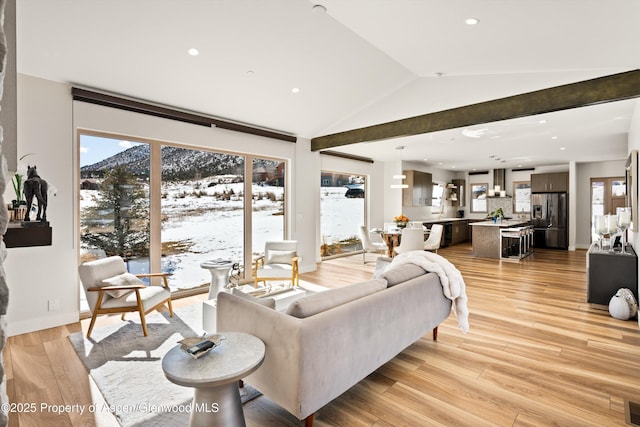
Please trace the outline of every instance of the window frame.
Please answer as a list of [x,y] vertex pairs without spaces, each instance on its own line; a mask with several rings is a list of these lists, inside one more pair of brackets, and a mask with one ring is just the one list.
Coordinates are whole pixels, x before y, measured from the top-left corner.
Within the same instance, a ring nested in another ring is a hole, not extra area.
[[[158,273],[161,269],[161,191],[161,147],[168,146],[219,153],[244,157],[245,194],[244,201],[244,254],[241,262],[244,266],[244,282],[251,282],[252,276],[253,250],[261,250],[265,248],[252,248],[252,200],[253,196],[252,185],[252,167],[254,159],[267,159],[284,163],[284,222],[283,239],[289,239],[290,221],[289,214],[291,183],[290,160],[286,158],[238,152],[212,147],[189,144],[183,144],[155,139],[131,136],[117,133],[98,131],[76,127],[77,149],[74,167],[78,178],[76,189],[76,229],[77,261],[81,264],[80,243],[80,185],[79,172],[80,168],[81,148],[80,140],[83,135],[112,139],[121,139],[150,145],[150,172],[149,176],[150,222],[149,265],[150,271]],[[209,283],[205,283],[200,287],[191,288],[173,292],[178,297],[208,291]]]
[[529,193],[531,196],[531,181],[513,181],[513,211],[514,215],[521,214],[526,214],[531,212],[531,205],[530,201],[531,199],[529,195],[529,208],[530,209],[521,211],[517,209],[518,205],[517,194],[517,185],[528,185]]
[[475,197],[474,187],[484,187],[485,195],[485,201],[488,196],[488,186],[489,186],[488,182],[484,182],[480,183],[469,183],[470,198],[470,202],[469,206],[470,210],[470,213],[488,213],[488,204],[487,202],[484,210],[476,209],[474,208],[475,203],[474,202],[480,198]]

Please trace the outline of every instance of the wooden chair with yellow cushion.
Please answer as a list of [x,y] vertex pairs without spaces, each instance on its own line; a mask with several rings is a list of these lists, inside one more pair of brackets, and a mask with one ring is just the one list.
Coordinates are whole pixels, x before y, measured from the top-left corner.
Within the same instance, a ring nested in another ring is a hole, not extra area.
[[[105,314],[122,313],[121,319],[123,320],[126,312],[139,312],[144,336],[148,335],[145,317],[146,314],[166,303],[171,317],[173,317],[173,311],[171,303],[171,293],[167,279],[167,273],[156,273],[135,275],[128,273],[123,259],[117,255],[83,263],[78,267],[79,275],[85,291],[87,300],[92,316],[91,322],[86,337],[90,337],[98,315]],[[162,278],[162,285],[156,285],[152,284],[148,286],[139,278],[143,277],[154,278]]]

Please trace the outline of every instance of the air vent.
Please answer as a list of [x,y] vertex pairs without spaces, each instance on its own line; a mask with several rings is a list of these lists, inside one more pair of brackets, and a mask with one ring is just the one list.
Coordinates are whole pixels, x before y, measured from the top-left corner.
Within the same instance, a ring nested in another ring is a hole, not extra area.
[[626,422],[633,426],[640,426],[640,404],[630,401],[626,401],[625,413],[626,417]]

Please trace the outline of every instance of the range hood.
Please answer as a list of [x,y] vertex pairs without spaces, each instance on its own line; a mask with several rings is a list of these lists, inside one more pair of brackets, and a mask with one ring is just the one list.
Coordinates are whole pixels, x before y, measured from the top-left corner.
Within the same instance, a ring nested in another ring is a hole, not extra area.
[[501,191],[506,191],[506,179],[505,181],[506,170],[504,169],[494,169],[493,172],[493,182],[494,186],[500,186]]

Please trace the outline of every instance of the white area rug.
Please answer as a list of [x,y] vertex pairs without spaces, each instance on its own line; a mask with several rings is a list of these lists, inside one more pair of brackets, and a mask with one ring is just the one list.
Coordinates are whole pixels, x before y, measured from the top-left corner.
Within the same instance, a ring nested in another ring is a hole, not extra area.
[[[174,310],[174,318],[156,312],[150,313],[146,318],[149,335],[144,338],[139,321],[139,316],[135,313],[128,313],[125,321],[94,330],[90,339],[79,333],[70,335],[69,339],[103,395],[108,407],[96,409],[113,412],[121,426],[181,426],[188,425],[193,389],[179,386],[172,383],[164,376],[161,365],[162,357],[182,339],[202,335],[202,303],[198,303]],[[261,394],[248,384],[240,391],[243,403]]]

